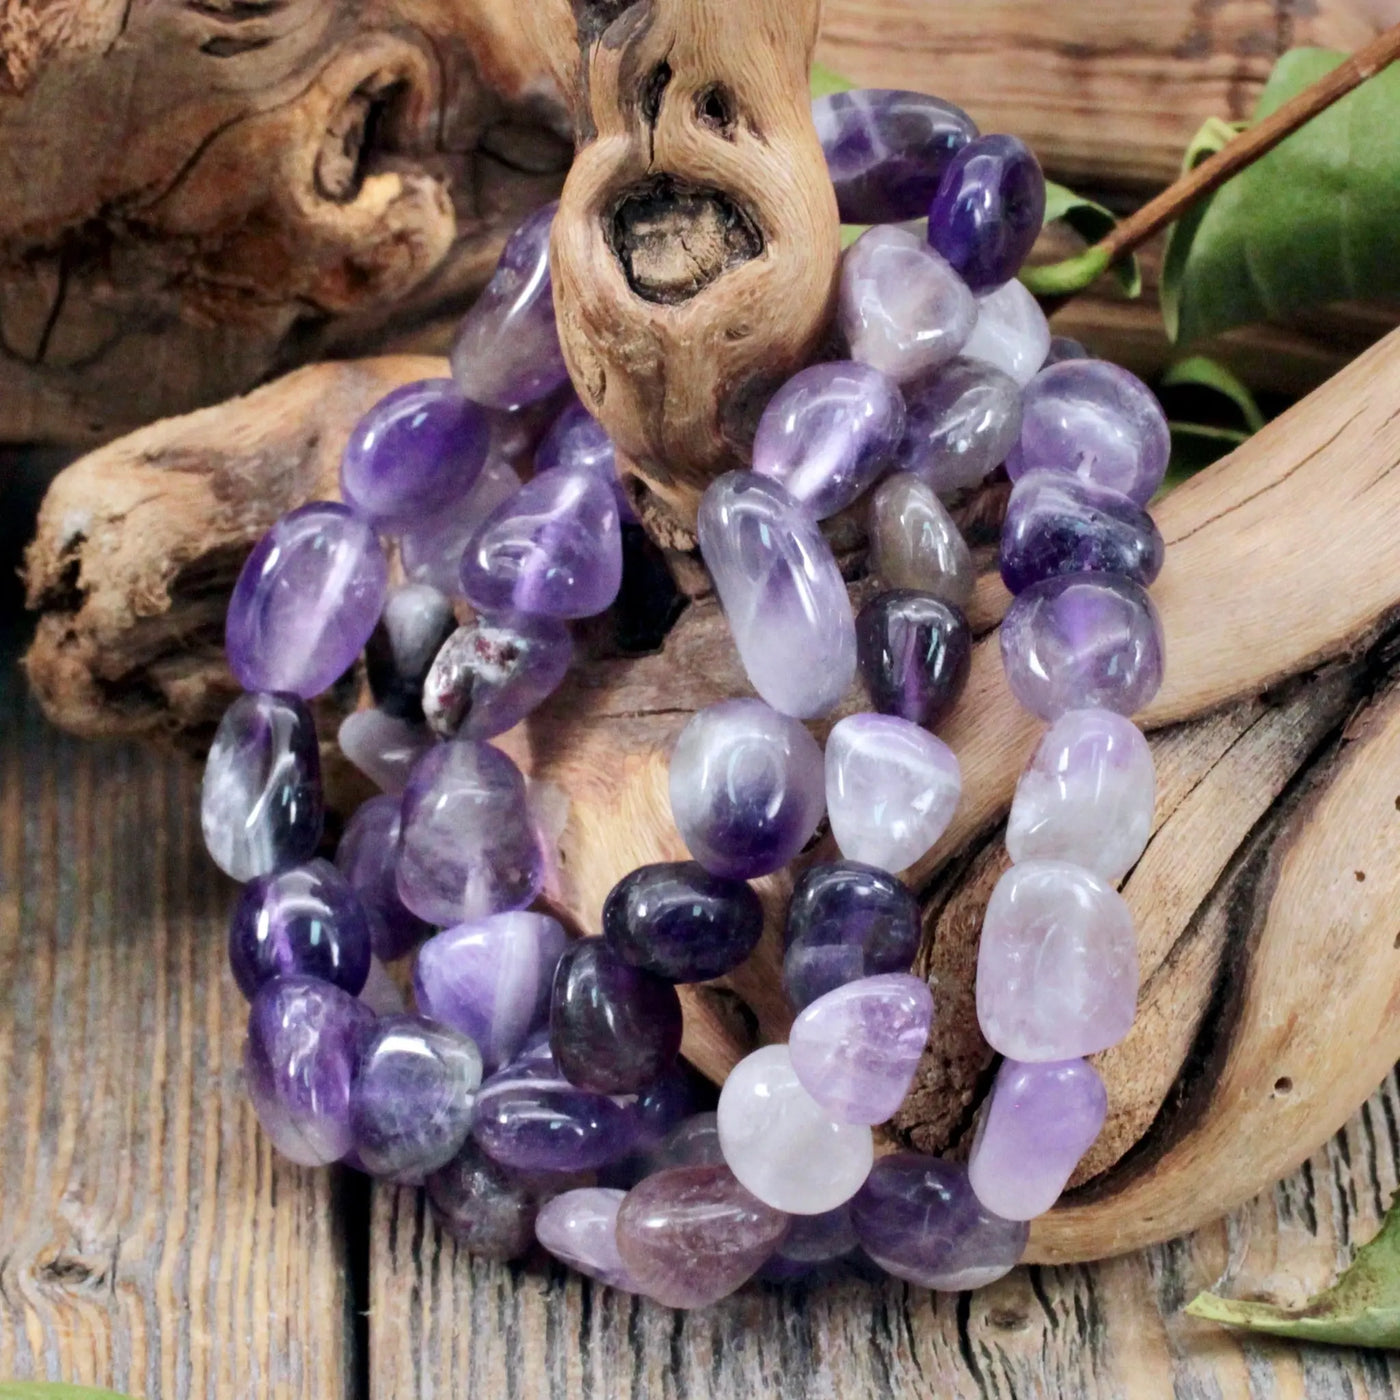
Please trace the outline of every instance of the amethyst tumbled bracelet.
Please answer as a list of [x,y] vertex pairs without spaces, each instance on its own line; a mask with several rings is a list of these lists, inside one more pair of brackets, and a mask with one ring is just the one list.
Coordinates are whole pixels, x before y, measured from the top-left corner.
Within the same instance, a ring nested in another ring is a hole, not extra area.
[[[1133,1019],[1139,977],[1133,922],[1116,887],[1147,846],[1155,801],[1151,752],[1128,716],[1149,702],[1163,677],[1162,629],[1146,591],[1163,564],[1163,542],[1145,508],[1164,478],[1170,441],[1160,407],[1133,376],[1051,336],[1040,308],[1015,278],[1045,215],[1044,181],[1031,153],[1013,137],[983,137],[957,108],[913,93],[853,92],[819,100],[813,110],[845,221],[872,223],[842,261],[837,322],[849,359],[809,366],[776,393],[757,428],[751,468],[713,481],[699,508],[698,542],[756,697],[724,701],[694,715],[671,755],[671,811],[693,861],[641,867],[608,895],[598,938],[575,940],[535,904],[550,878],[536,794],[494,738],[517,725],[561,685],[574,651],[568,623],[608,610],[624,582],[628,522],[608,435],[569,394],[547,264],[552,209],[519,228],[453,346],[453,378],[406,385],[387,396],[356,426],[341,462],[341,503],[313,502],[281,518],[248,558],[228,608],[227,656],[244,693],[223,717],[205,769],[201,820],[211,856],[245,886],[229,927],[230,966],[251,1005],[244,1073],[261,1123],[280,1152],[305,1166],[342,1162],[395,1183],[424,1184],[444,1227],[476,1254],[512,1259],[537,1243],[588,1276],[680,1308],[714,1303],[755,1275],[789,1279],[857,1252],[922,1287],[959,1290],[992,1281],[1021,1258],[1030,1219],[1051,1207],[1104,1125],[1108,1096],[1088,1057],[1122,1039]],[[1012,601],[999,633],[1007,681],[1018,702],[1050,725],[1018,785],[1005,837],[1011,863],[987,906],[977,969],[977,1017],[1001,1063],[966,1165],[904,1151],[876,1158],[874,1131],[909,1094],[937,1012],[936,992],[910,972],[922,934],[919,906],[898,876],[923,860],[949,827],[961,794],[958,759],[932,731],[952,709],[970,674],[973,559],[942,502],[1004,466],[1013,482],[999,558]],[[725,977],[757,947],[765,919],[751,881],[779,872],[806,849],[825,818],[841,858],[806,865],[786,911],[783,985],[796,1013],[787,1044],[759,1048],[732,1069],[710,1113],[682,1064],[679,985]],[[317,735],[307,702],[340,683],[362,654],[375,704],[341,724],[341,751],[383,791],[353,813],[332,862],[317,857],[324,826]],[[857,614],[820,522],[868,498],[869,571],[880,587]],[[871,709],[836,720],[822,750],[803,722],[833,715],[860,678]],[[415,952],[412,1014],[381,965]],[[407,581],[391,588],[388,544]]]

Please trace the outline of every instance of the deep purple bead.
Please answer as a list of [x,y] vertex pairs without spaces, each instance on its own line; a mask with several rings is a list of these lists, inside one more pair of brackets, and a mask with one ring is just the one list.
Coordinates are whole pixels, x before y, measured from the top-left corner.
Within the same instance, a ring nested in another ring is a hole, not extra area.
[[454,1158],[445,1166],[428,1177],[426,1184],[428,1197],[441,1226],[472,1255],[501,1262],[517,1258],[532,1249],[538,1200],[528,1185],[512,1175],[486,1156],[470,1137]]
[[566,950],[557,967],[552,990],[550,1016],[550,1043],[557,1065],[571,1083],[604,1094],[638,1093],[674,1062],[682,1039],[682,1011],[674,985],[622,961],[602,939],[585,939]]
[[383,613],[365,648],[366,674],[377,707],[391,716],[418,723],[423,719],[422,693],[425,677],[442,647],[458,625],[449,596],[427,583],[409,583],[393,590],[386,601]]
[[891,873],[849,861],[813,865],[797,880],[789,906],[785,934],[784,987],[795,1009],[800,1011],[821,996],[852,981],[880,974],[908,972],[921,943],[922,921],[919,905],[907,888]]
[[676,1127],[697,1111],[703,1101],[694,1074],[683,1062],[677,1061],[663,1071],[638,1095],[635,1106],[638,1129],[636,1148],[637,1152],[649,1152],[658,1147]]
[[989,362],[961,357],[904,385],[907,414],[905,434],[897,453],[898,469],[916,474],[942,497],[976,486],[1005,461],[1017,441],[1022,422],[1021,387],[1008,374]]
[[756,892],[745,882],[712,874],[696,862],[650,864],[633,871],[614,887],[603,906],[603,936],[611,947],[625,962],[673,982],[701,982],[725,975],[751,954],[763,931],[763,910]]
[[369,919],[371,945],[374,955],[387,962],[401,958],[432,931],[431,927],[407,909],[399,895],[396,882],[396,866],[400,827],[400,799],[386,795],[370,799],[358,808],[347,825],[335,854],[336,865],[357,895]]
[[928,238],[930,245],[951,263],[975,293],[989,291],[1014,277],[1026,259],[1043,226],[1046,206],[1045,180],[1035,156],[1023,142],[1009,135],[988,135],[969,142],[952,158],[929,208]]
[[923,217],[953,156],[977,135],[977,128],[965,112],[951,104],[925,94],[898,90],[864,89],[831,94],[812,101],[812,115],[836,192],[841,221],[855,224],[894,223]]
[[490,440],[490,425],[481,407],[465,398],[450,378],[411,382],[392,391],[371,408],[352,431],[340,464],[341,498],[354,510],[379,527],[407,523],[452,507],[467,496],[481,472]]
[[876,711],[931,728],[947,716],[962,694],[970,674],[972,641],[969,624],[961,610],[929,593],[900,589],[878,594],[863,607],[857,619],[857,648],[860,673]]
[[226,651],[236,680],[249,691],[289,691],[308,699],[328,689],[355,662],[379,619],[387,593],[388,566],[372,526],[339,503],[313,502],[282,516],[252,551],[241,572],[229,602],[226,620]]
[[371,943],[369,917],[354,890],[335,866],[321,858],[252,879],[245,887],[232,915],[228,939],[229,962],[236,983],[250,1000],[264,983],[276,977],[296,974],[319,978],[358,996],[369,974]]

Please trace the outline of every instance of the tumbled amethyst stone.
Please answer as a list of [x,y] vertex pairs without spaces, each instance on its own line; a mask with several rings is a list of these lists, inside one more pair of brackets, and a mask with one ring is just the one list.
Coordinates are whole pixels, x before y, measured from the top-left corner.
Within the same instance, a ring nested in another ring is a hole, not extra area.
[[319,979],[296,976],[276,978],[264,984],[252,1000],[244,1056],[244,1075],[250,1097],[262,1125],[280,1154],[304,1166],[324,1165],[342,1159],[353,1147],[349,1103],[352,1082],[375,1022],[374,1014],[349,992]]
[[397,795],[404,791],[418,761],[436,743],[433,734],[421,723],[416,724],[389,714],[377,708],[354,711],[343,720],[337,733],[337,743],[344,757],[374,783],[382,793]]
[[960,357],[947,365],[927,373],[905,385],[906,430],[897,454],[899,470],[913,472],[943,497],[976,486],[1005,461],[1016,442],[1021,428],[1021,390],[1017,383],[1001,369],[987,362]]
[[970,626],[961,610],[931,594],[909,589],[899,589],[875,595],[862,609],[857,620],[857,642],[860,674],[876,711],[928,727],[935,726],[950,713],[965,688],[970,673],[972,642]]
[[545,398],[567,382],[568,374],[559,341],[555,317],[549,261],[550,232],[558,206],[556,202],[539,209],[521,224],[506,243],[492,278],[460,323],[451,351],[452,373],[462,393],[470,400],[496,409],[511,409]]
[[803,1278],[814,1271],[851,1253],[858,1245],[848,1202],[822,1214],[793,1216],[787,1233],[776,1251],[759,1271],[759,1278],[780,1282]]
[[842,222],[860,224],[890,223],[922,218],[953,156],[978,134],[969,116],[954,105],[925,94],[898,90],[863,89],[827,95],[812,101],[812,115],[835,189]]
[[488,516],[500,505],[520,490],[521,478],[510,462],[493,455],[488,460],[471,492],[460,505],[437,515],[421,519],[399,532],[400,558],[406,575],[413,581],[430,584],[452,598],[462,596],[461,565],[466,546]]
[[825,810],[825,779],[822,752],[808,731],[796,720],[779,714],[759,700],[740,699],[721,702],[697,713],[681,733],[671,759],[669,785],[672,812],[676,825],[692,856],[711,873],[735,879],[752,879],[783,868],[802,848],[815,832]]
[[[655,1148],[683,1121],[696,1112],[704,1099],[695,1075],[682,1061],[676,1061],[664,1070],[638,1094],[635,1105],[638,1128],[636,1147],[637,1152],[648,1152]],[[706,1082],[704,1087],[707,1091],[711,1086]]]
[[484,1154],[470,1137],[446,1166],[427,1177],[427,1195],[442,1227],[472,1255],[491,1260],[508,1261],[527,1253],[534,1244],[534,1228],[538,1206],[537,1197],[526,1183],[508,1173]]
[[201,791],[201,827],[207,850],[219,868],[236,880],[246,880],[313,855],[320,840],[324,820],[318,740],[311,713],[296,695],[247,693],[237,698],[221,718],[206,764]]
[[1045,367],[1067,361],[1093,358],[1092,353],[1079,341],[1068,336],[1056,335],[1051,338],[1050,347],[1043,365]]
[[444,643],[458,626],[451,601],[445,593],[429,584],[409,583],[393,590],[386,601],[383,613],[365,648],[366,676],[377,707],[390,715],[416,723],[423,719],[422,694],[424,679]]
[[623,523],[635,522],[635,516],[617,473],[616,448],[609,434],[575,397],[555,419],[534,453],[535,474],[559,467],[574,468],[594,473],[613,490]]
[[976,1199],[963,1166],[912,1152],[902,1152],[880,1158],[851,1204],[851,1219],[861,1246],[876,1264],[890,1274],[921,1287],[950,1292],[979,1288],[1003,1276],[1019,1261],[1028,1237],[1028,1225],[997,1217]]
[[1126,495],[1058,471],[1039,470],[1022,476],[1012,492],[1001,536],[1000,568],[1003,581],[1013,595],[1044,578],[1071,573],[1101,573],[1122,575],[1148,587],[1159,574],[1165,557],[1165,543],[1151,516]]
[[391,962],[403,956],[432,931],[429,926],[405,907],[397,891],[396,868],[400,826],[400,800],[385,794],[363,803],[349,820],[336,851],[336,865],[358,897],[368,919],[372,952],[380,959]]
[[404,794],[397,874],[398,892],[409,909],[430,922],[442,925],[525,907],[536,897],[543,883],[543,856],[528,805],[523,774],[505,754],[487,744],[461,740],[435,746],[419,762]]
[[922,933],[921,909],[909,890],[893,875],[869,866],[846,861],[813,865],[804,872],[795,885],[787,914],[783,985],[795,1009],[800,1011],[822,995],[857,979],[888,973],[907,973],[918,950]]
[[355,662],[378,621],[387,593],[388,567],[378,538],[370,525],[339,503],[313,502],[282,516],[250,553],[233,591],[226,616],[226,651],[237,682],[250,691],[289,691],[308,699],[328,689]]
[[1004,618],[999,635],[1007,683],[1020,704],[1038,717],[1051,722],[1069,710],[1096,707],[1130,715],[1146,706],[1156,694],[1164,675],[1164,640],[1160,618],[1145,589],[1131,580],[1103,574],[1072,574],[1053,577],[1025,588],[1013,601]]
[[650,1173],[678,1166],[722,1166],[724,1160],[719,1138],[717,1113],[711,1111],[693,1115],[682,1121],[658,1144],[649,1152],[646,1160]]
[[536,1221],[536,1238],[548,1252],[576,1271],[610,1286],[632,1292],[640,1291],[617,1250],[617,1215],[625,1195],[624,1191],[599,1187],[578,1189],[559,1194],[541,1208]]
[[1045,314],[1036,298],[1019,279],[1012,279],[977,296],[977,324],[963,348],[963,358],[988,363],[1002,370],[1020,387],[1029,384],[1039,371],[1049,350],[1051,335]]
[[482,408],[465,398],[450,378],[417,381],[395,389],[374,405],[353,429],[341,460],[340,487],[344,503],[377,526],[391,528],[446,509],[466,498],[486,461],[491,429]]
[[371,953],[370,921],[362,903],[339,869],[322,858],[286,868],[271,875],[256,877],[245,886],[231,919],[228,940],[229,966],[240,989],[250,1000],[264,983],[275,977],[296,974],[320,978],[356,996],[363,987],[369,972]]
[[904,430],[905,406],[897,384],[879,370],[850,360],[814,365],[796,375],[772,398],[759,423],[753,449],[753,471],[777,482],[819,519],[833,515],[855,501],[887,470]]

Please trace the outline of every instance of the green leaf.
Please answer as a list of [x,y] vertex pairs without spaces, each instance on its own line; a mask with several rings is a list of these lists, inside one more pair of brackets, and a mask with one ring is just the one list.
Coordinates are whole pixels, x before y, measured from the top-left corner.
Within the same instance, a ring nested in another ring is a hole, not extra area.
[[1378,1235],[1358,1251],[1352,1263],[1333,1286],[1314,1296],[1300,1309],[1287,1309],[1271,1303],[1229,1300],[1210,1293],[1202,1293],[1186,1307],[1189,1315],[1237,1327],[1305,1341],[1400,1349],[1400,1193],[1393,1200]]
[[1258,431],[1265,425],[1266,419],[1252,392],[1227,366],[1205,355],[1192,355],[1176,362],[1167,369],[1160,382],[1162,388],[1194,388],[1211,390],[1227,399],[1238,411],[1248,435]]
[[[1392,65],[1326,110],[1216,192],[1173,230],[1163,275],[1162,306],[1169,333],[1185,344],[1237,326],[1266,320],[1287,321],[1306,309],[1337,300],[1377,301],[1400,298],[1400,260],[1395,257],[1395,231],[1400,222],[1400,65]],[[1253,114],[1256,123],[1343,61],[1344,53],[1304,47],[1281,56]],[[1197,160],[1221,145],[1230,128],[1219,123],[1209,132],[1203,130],[1192,148]]]
[[113,1392],[55,1383],[10,1381],[0,1381],[0,1400],[126,1400]]
[[852,90],[856,85],[822,64],[813,63],[810,72],[811,97],[816,98],[831,95],[835,93]]

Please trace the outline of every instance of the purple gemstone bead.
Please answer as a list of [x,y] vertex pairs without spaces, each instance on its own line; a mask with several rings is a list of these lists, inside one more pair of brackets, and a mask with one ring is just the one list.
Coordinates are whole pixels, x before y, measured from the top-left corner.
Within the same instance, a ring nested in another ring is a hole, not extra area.
[[798,879],[788,908],[783,983],[794,1008],[800,1011],[826,993],[858,979],[883,974],[908,972],[923,937],[920,906],[906,887],[888,872],[850,862],[811,865]]
[[418,762],[435,744],[434,736],[422,724],[414,724],[376,709],[368,709],[348,714],[337,732],[337,741],[343,755],[384,793],[398,795],[404,791]]
[[543,856],[527,803],[524,777],[503,752],[485,744],[461,740],[436,746],[419,761],[404,795],[397,875],[398,890],[407,908],[430,922],[443,925],[525,907],[538,895],[543,882]]
[[1092,354],[1082,343],[1070,337],[1055,335],[1052,339],[1043,367],[1073,360],[1092,359]]
[[783,488],[754,472],[731,472],[712,482],[701,501],[696,534],[748,678],[761,697],[780,713],[811,719],[830,711],[848,691],[855,674],[854,620],[846,587],[831,550],[815,521]]
[[403,385],[380,400],[354,427],[341,460],[340,485],[343,501],[364,518],[381,527],[410,522],[454,506],[470,492],[485,462],[491,430],[482,408],[464,398],[450,378],[425,380]]
[[950,713],[966,686],[971,666],[972,639],[969,624],[961,610],[928,593],[899,589],[877,595],[864,606],[856,622],[860,674],[876,711],[927,727],[935,726]]
[[400,558],[406,575],[413,581],[432,585],[450,597],[460,597],[462,592],[461,575],[462,561],[467,545],[485,520],[503,503],[518,493],[522,485],[521,478],[509,461],[500,459],[493,454],[488,460],[470,494],[458,508],[430,517],[423,518],[401,531],[399,537]]
[[424,681],[440,649],[458,626],[451,601],[445,593],[429,584],[409,583],[391,591],[379,623],[366,646],[366,675],[377,707],[392,716],[417,723],[423,719],[422,694]]
[[1006,466],[1014,481],[1030,471],[1046,470],[1064,473],[1127,495],[1139,505],[1146,505],[1162,483],[1170,456],[1170,433],[1165,415],[1152,391],[1129,371],[1103,360],[1075,360],[1047,367],[1035,376],[1025,391],[1020,439]]
[[812,115],[836,191],[841,220],[849,224],[883,224],[923,218],[952,158],[978,134],[976,126],[963,110],[934,96],[899,90],[865,89],[829,94],[812,102]]
[[1001,538],[1000,567],[1005,586],[1014,594],[1043,579],[1068,573],[1103,573],[1123,575],[1146,587],[1152,583],[1160,572],[1165,554],[1164,540],[1150,516],[1131,499],[1110,488],[1104,488],[1057,471],[1039,470],[1022,476],[1012,491]]
[[1041,367],[1048,352],[1051,338],[1047,320],[1034,295],[1019,280],[1013,279],[979,296],[977,325],[963,348],[963,357],[969,360],[983,361],[999,368],[1020,387],[1029,384]]
[[391,962],[405,955],[432,930],[405,907],[397,891],[396,866],[400,827],[400,801],[388,795],[371,799],[360,806],[347,825],[336,852],[336,865],[357,895],[369,921],[371,948],[376,957]]
[[1130,580],[1102,574],[1078,574],[1053,577],[1026,588],[1014,599],[1003,620],[1000,633],[1001,652],[1009,686],[1019,703],[1038,717],[1050,722],[1071,709],[1098,707],[1129,715],[1147,706],[1161,685],[1164,671],[1164,641],[1160,619],[1145,589]]
[[1046,204],[1046,183],[1036,158],[1021,140],[1007,135],[986,135],[969,142],[953,158],[929,207],[928,242],[961,274],[971,289],[980,293],[996,287],[1014,277],[1025,261],[1043,226]]
[[243,994],[250,999],[264,983],[276,977],[296,974],[323,979],[357,996],[368,977],[371,954],[370,921],[361,901],[339,870],[327,860],[316,859],[268,875],[256,877],[245,886],[231,919],[228,940],[229,960],[233,976]]
[[986,1208],[1009,1220],[1029,1220],[1048,1211],[1059,1197],[1079,1161],[1101,1131],[1107,1112],[1107,1094],[1099,1073],[1081,1058],[1059,1062],[1028,1064],[1006,1059],[999,1069],[989,1104],[981,1118],[968,1164],[968,1176],[974,1192]]
[[567,383],[568,374],[557,334],[549,262],[550,235],[557,202],[534,212],[509,238],[491,280],[461,322],[451,352],[452,373],[462,393],[473,402],[500,409],[512,409],[544,398]]
[[931,486],[913,473],[900,472],[887,479],[872,496],[869,513],[870,568],[887,589],[914,589],[941,599],[956,608],[965,610],[972,597],[977,573],[969,548],[957,526]]
[[724,1160],[718,1132],[718,1116],[713,1111],[692,1115],[680,1123],[648,1154],[647,1163],[650,1173],[683,1166],[722,1166]]
[[536,1238],[548,1252],[576,1271],[610,1286],[630,1292],[639,1291],[620,1255],[617,1243],[617,1215],[626,1193],[617,1189],[593,1188],[569,1191],[555,1197],[540,1209],[536,1222]]
[[248,691],[289,691],[308,699],[328,689],[355,662],[379,619],[387,592],[388,568],[380,543],[371,526],[340,503],[315,502],[284,515],[254,548],[237,580],[226,614],[226,650],[235,678]]
[[824,769],[821,751],[803,725],[756,700],[724,701],[698,712],[680,734],[670,764],[670,801],[677,828],[694,858],[711,873],[736,879],[750,879],[779,870],[799,852],[815,832],[825,810]]
[[614,887],[603,906],[603,936],[623,961],[674,983],[704,982],[725,975],[753,953],[763,930],[763,911],[759,898],[747,883],[711,874],[696,862],[652,864],[635,870]]
[[318,743],[314,723],[306,706],[296,695],[247,693],[237,698],[222,717],[207,759],[201,793],[201,827],[207,849],[218,867],[236,880],[246,880],[313,855],[319,842],[324,820]]
[[697,1110],[700,1100],[694,1076],[683,1063],[678,1062],[665,1069],[637,1098],[635,1108],[638,1123],[637,1152],[649,1152],[658,1147],[674,1129]]
[[942,497],[976,486],[1005,461],[1017,441],[1021,426],[1021,389],[1002,369],[982,361],[960,358],[903,386],[907,410],[905,435],[897,454],[899,469],[914,473]]
[[536,474],[559,467],[581,470],[595,474],[613,490],[623,523],[635,523],[636,518],[617,472],[615,445],[603,426],[575,398],[553,422],[535,453],[534,466]]
[[528,1185],[504,1171],[469,1138],[453,1160],[426,1179],[427,1193],[435,1214],[447,1233],[460,1242],[471,1255],[497,1261],[513,1260],[528,1252],[534,1244],[534,1228],[538,1206],[536,1196]]
[[432,938],[420,949],[414,970],[415,1000],[421,1012],[470,1036],[480,1049],[488,1071],[511,1060],[522,1051],[530,1034],[545,1023],[555,969],[569,941],[557,921],[542,914],[518,912],[501,914],[446,930]]
[[249,1094],[264,1130],[282,1155],[302,1165],[317,1166],[341,1160],[353,1147],[349,1106],[351,1084],[375,1021],[373,1013],[351,994],[323,980],[297,976],[277,978],[265,984],[252,999],[244,1055],[244,1074]]
[[961,1165],[906,1151],[879,1159],[851,1206],[852,1221],[861,1245],[874,1262],[885,1271],[919,1287],[951,1292],[979,1288],[1005,1275],[1019,1261],[1028,1237],[1028,1225],[997,1217],[979,1202]]
[[851,1253],[859,1244],[851,1219],[849,1203],[845,1203],[833,1210],[816,1215],[794,1216],[788,1231],[775,1253],[761,1269],[759,1277],[773,1281],[784,1282],[803,1277]]
[[486,613],[515,612],[558,618],[581,618],[602,612],[615,600],[621,583],[622,563],[621,531],[616,501],[610,489],[591,472],[561,468],[535,477],[489,516],[468,544],[462,563],[462,589],[473,606]]

